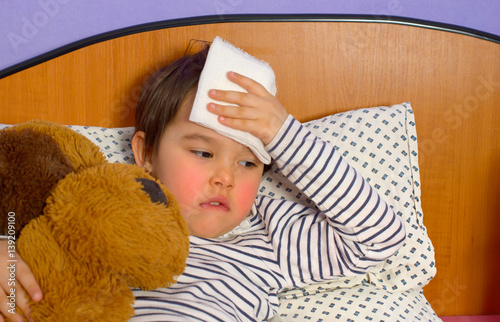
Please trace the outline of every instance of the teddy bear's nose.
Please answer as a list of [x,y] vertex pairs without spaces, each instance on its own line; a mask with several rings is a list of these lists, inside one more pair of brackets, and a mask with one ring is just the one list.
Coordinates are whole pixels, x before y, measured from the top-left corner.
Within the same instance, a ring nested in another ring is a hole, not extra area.
[[142,184],[143,188],[141,189],[146,192],[149,196],[152,202],[155,203],[159,202],[163,204],[167,207],[168,207],[168,201],[166,196],[163,192],[160,186],[155,181],[143,178],[137,178],[135,180]]

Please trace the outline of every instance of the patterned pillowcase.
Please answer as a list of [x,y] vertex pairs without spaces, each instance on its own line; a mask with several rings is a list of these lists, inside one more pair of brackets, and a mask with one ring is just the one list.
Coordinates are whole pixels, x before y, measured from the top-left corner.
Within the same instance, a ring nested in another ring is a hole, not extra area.
[[[394,211],[405,223],[407,238],[401,249],[386,261],[378,265],[365,275],[339,279],[330,282],[287,291],[282,294],[284,298],[292,298],[308,293],[321,292],[326,289],[345,288],[367,283],[391,292],[408,290],[423,287],[435,276],[434,249],[424,226],[420,197],[420,179],[418,165],[417,140],[414,115],[409,102],[389,107],[375,107],[350,111],[332,115],[303,124],[320,138],[332,144],[343,156],[378,192]],[[259,193],[276,198],[283,198],[311,206],[311,202],[273,167],[263,177]]]
[[422,289],[413,289],[402,292],[391,292],[380,289],[370,284],[365,283],[348,288],[341,288],[323,291],[319,293],[305,293],[298,298],[280,298],[280,306],[277,313],[269,322],[296,321],[345,321],[349,322],[360,321],[427,321],[432,322],[441,320],[436,314],[424,296]]
[[86,126],[81,126],[69,125],[70,128],[86,137],[99,147],[109,162],[116,163],[135,164],[131,143],[132,137],[134,133],[134,127],[112,128],[106,128]]

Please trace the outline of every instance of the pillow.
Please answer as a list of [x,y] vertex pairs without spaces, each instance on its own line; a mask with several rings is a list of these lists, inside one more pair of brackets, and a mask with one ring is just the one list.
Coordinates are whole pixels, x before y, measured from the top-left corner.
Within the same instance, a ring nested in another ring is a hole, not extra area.
[[423,291],[419,288],[401,292],[391,292],[380,289],[370,284],[365,283],[349,288],[343,288],[303,295],[293,299],[280,299],[280,306],[277,314],[269,322],[284,321],[406,321],[441,321],[437,316],[424,296]]
[[[376,107],[354,110],[329,116],[303,124],[324,141],[330,142],[357,171],[374,187],[393,210],[405,223],[407,237],[405,242],[398,252],[365,275],[338,279],[331,282],[308,286],[304,291],[308,293],[328,289],[343,288],[368,283],[376,287],[393,292],[399,292],[424,287],[435,275],[434,250],[424,225],[420,197],[420,179],[418,165],[417,140],[414,115],[409,102],[389,107]],[[311,202],[273,167],[263,177],[259,193],[276,198],[283,198],[311,206]],[[303,289],[284,292],[283,297],[293,297],[303,292]]]
[[100,148],[108,161],[114,163],[122,163],[133,164],[135,163],[131,145],[131,141],[135,130],[134,127],[108,128],[85,126],[68,125],[71,129],[81,134],[89,139]]

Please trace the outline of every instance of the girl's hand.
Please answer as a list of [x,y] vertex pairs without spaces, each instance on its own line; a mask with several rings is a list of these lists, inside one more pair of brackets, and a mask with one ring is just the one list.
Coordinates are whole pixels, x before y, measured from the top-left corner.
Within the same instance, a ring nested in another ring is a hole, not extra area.
[[[23,316],[19,313],[22,312],[29,320],[29,315],[31,311],[26,296],[27,293],[33,301],[37,302],[41,300],[42,296],[42,292],[33,275],[30,269],[27,265],[16,252],[15,255],[16,262],[8,262],[9,258],[8,247],[8,241],[2,240],[0,244],[0,311],[4,317],[8,317],[12,321],[24,321]],[[13,307],[12,301],[8,296],[12,295],[11,289],[15,289],[15,314],[10,311]],[[9,269],[10,264],[15,264],[15,268]],[[11,273],[15,273],[15,278]],[[3,321],[2,315],[0,321]]]
[[237,105],[238,106],[230,106],[213,103],[208,104],[208,110],[213,113],[219,115],[218,121],[222,124],[237,130],[248,132],[261,139],[265,145],[269,144],[275,136],[287,118],[288,114],[276,97],[272,95],[259,83],[249,78],[234,72],[228,72],[228,79],[246,90],[249,93],[233,91],[213,90],[209,90],[209,97],[215,100]]

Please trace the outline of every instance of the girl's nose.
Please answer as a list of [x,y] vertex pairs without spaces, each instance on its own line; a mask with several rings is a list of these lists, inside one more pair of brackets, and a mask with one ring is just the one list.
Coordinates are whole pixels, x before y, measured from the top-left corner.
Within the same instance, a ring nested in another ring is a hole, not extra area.
[[218,168],[214,170],[213,174],[210,180],[210,183],[215,186],[227,188],[233,187],[234,185],[234,176],[233,172],[230,167],[226,166],[219,166]]

